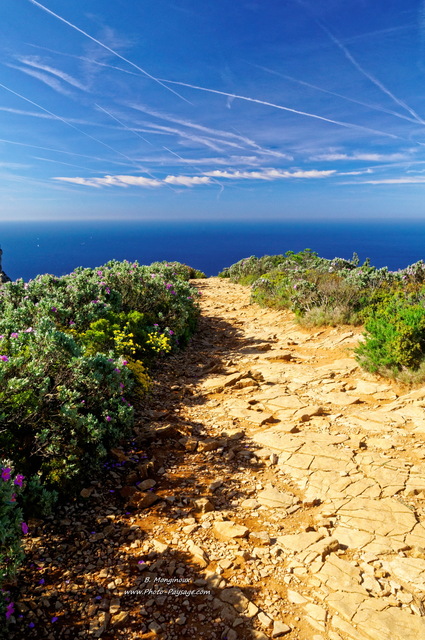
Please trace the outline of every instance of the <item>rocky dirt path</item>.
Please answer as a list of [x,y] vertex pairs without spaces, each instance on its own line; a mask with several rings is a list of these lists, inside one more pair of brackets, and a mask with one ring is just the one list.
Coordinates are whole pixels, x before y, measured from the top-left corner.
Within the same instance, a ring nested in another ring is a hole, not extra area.
[[188,349],[159,366],[154,394],[148,409],[140,409],[135,440],[113,453],[115,462],[107,467],[103,477],[87,486],[78,502],[61,510],[50,524],[32,523],[32,538],[28,541],[29,565],[20,575],[18,614],[11,638],[129,638],[260,640],[282,637],[289,640],[423,640],[425,636],[425,538],[424,513],[425,477],[425,389],[407,390],[362,372],[351,355],[361,330],[334,329],[304,330],[295,323],[291,314],[249,306],[249,289],[218,279],[196,281],[203,294],[201,327]]

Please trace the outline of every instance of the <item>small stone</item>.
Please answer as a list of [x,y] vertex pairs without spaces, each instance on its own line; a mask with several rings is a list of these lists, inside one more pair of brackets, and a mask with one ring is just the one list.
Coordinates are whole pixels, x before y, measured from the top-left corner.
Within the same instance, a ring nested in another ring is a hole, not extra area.
[[249,498],[251,499],[246,499],[241,502],[240,506],[244,509],[250,510],[254,510],[260,506],[260,503],[255,499]]
[[296,497],[292,494],[280,491],[269,484],[265,488],[264,490],[259,492],[257,498],[261,505],[273,508],[285,509],[290,507],[297,501]]
[[119,611],[120,607],[120,599],[112,599],[109,608],[109,613],[113,615],[117,613]]
[[260,542],[264,545],[268,546],[271,544],[271,540],[269,534],[265,531],[262,531],[258,532],[251,532],[249,535],[249,539],[256,543]]
[[239,525],[231,521],[218,522],[213,523],[213,530],[216,537],[220,540],[227,541],[236,538],[246,538],[249,532],[249,529],[243,525]]
[[291,627],[290,627],[286,624],[280,621],[274,621],[272,634],[272,638],[275,638],[280,637],[287,634],[291,631]]
[[259,612],[257,617],[261,625],[266,628],[271,627],[273,623],[273,621],[268,615],[263,612]]
[[208,487],[211,492],[213,492],[221,486],[223,485],[223,482],[220,480],[219,480],[212,482]]
[[205,498],[200,498],[193,500],[193,504],[194,510],[203,514],[209,512],[214,511],[214,505],[208,499],[204,497]]
[[155,635],[159,635],[159,634],[161,631],[161,625],[155,622],[153,622],[149,624],[148,629],[154,633]]
[[141,491],[145,491],[151,488],[152,488],[156,485],[156,481],[152,479],[146,479],[138,484],[138,489]]
[[229,569],[232,565],[233,564],[231,560],[227,559],[224,559],[219,561],[219,565],[224,569]]
[[137,492],[132,496],[130,498],[129,503],[130,505],[140,509],[146,508],[150,506],[162,498],[159,496],[152,492]]
[[116,615],[113,615],[111,619],[111,626],[117,628],[122,626],[128,621],[130,613],[126,611],[122,611]]
[[80,492],[80,496],[84,498],[89,498],[93,492],[94,491],[94,487],[89,487],[91,488],[83,488]]

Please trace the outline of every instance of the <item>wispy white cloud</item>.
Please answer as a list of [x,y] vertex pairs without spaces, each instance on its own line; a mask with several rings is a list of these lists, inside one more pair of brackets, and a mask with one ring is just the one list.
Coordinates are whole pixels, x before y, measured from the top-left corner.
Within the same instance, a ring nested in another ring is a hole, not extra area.
[[330,152],[313,156],[309,159],[317,161],[355,161],[378,162],[392,162],[406,159],[409,155],[406,153],[392,153],[386,154],[362,152],[349,154],[334,152]]
[[98,188],[103,187],[127,187],[131,186],[149,188],[156,188],[169,185],[182,186],[190,187],[209,184],[212,182],[210,177],[204,176],[179,176],[169,175],[162,180],[142,177],[144,176],[124,175],[107,175],[100,178],[70,177],[54,177],[53,180]]
[[209,127],[165,113],[160,112],[151,108],[138,104],[133,103],[126,105],[133,109],[163,120],[184,126],[185,127],[199,131],[206,134],[214,136],[214,138],[223,138],[232,140],[238,143],[233,146],[244,147],[250,147],[265,155],[272,155],[276,157],[287,158],[291,158],[286,154],[266,149],[261,146],[253,140],[246,136],[221,129],[216,129]]
[[351,184],[369,184],[374,185],[395,184],[425,184],[425,176],[402,176],[404,177],[371,180],[354,182]]
[[70,95],[70,91],[62,85],[62,83],[57,79],[39,71],[38,71],[17,65],[8,63],[6,66],[22,72],[41,81],[55,91],[63,95],[68,96]]
[[342,172],[338,172],[338,176],[351,176],[369,174],[374,173],[374,171],[370,168],[369,168],[365,170],[354,171]]
[[136,166],[136,163],[130,157],[106,143],[85,132],[67,120],[17,92],[8,87],[0,82],[0,87],[38,108],[74,130],[89,139],[99,144],[118,155],[126,159],[132,165]]
[[130,186],[151,187],[157,187],[161,186],[161,181],[143,177],[141,176],[119,175],[113,176],[107,175],[101,178],[68,177],[53,177],[53,180],[96,188],[107,187],[126,187]]
[[188,176],[178,176],[168,175],[164,180],[164,182],[170,184],[175,185],[179,185],[191,187],[197,185],[205,185],[211,183],[211,178],[206,176],[196,176],[192,177]]
[[270,181],[278,179],[288,179],[295,178],[310,179],[325,178],[335,174],[337,170],[297,170],[291,171],[276,169],[263,169],[259,171],[228,171],[216,170],[204,173],[207,176],[239,180],[237,179],[261,180]]
[[116,70],[129,75],[136,76],[140,76],[140,74],[130,70],[119,67],[103,62],[96,58],[92,56],[85,56],[72,54],[52,49],[31,43],[28,43],[28,45],[34,48],[72,59],[75,59],[93,66],[102,67],[113,70]]
[[64,72],[60,70],[45,64],[40,61],[38,57],[32,56],[22,57],[18,58],[20,63],[24,64],[47,73],[49,73],[72,86],[83,91],[87,91],[87,87],[75,78]]
[[149,73],[144,69],[130,60],[118,53],[118,52],[99,40],[95,38],[77,26],[49,9],[35,0],[27,0],[32,4],[46,12],[86,37],[107,51],[138,70],[143,74],[169,91],[184,101],[189,102],[188,100],[172,89],[164,84],[162,81]]

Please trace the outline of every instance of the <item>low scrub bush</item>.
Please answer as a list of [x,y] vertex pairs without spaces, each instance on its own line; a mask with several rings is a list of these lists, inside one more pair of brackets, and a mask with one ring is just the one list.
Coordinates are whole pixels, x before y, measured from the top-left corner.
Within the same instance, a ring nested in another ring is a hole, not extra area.
[[372,372],[381,372],[391,371],[394,376],[403,370],[410,369],[414,371],[419,369],[425,358],[425,308],[422,304],[409,303],[408,299],[395,295],[391,300],[380,305],[367,321],[365,325],[365,342],[360,345],[356,351],[357,357],[364,368]]
[[81,478],[107,454],[108,449],[128,432],[132,424],[133,410],[125,396],[130,393],[133,385],[132,377],[123,359],[100,353],[85,355],[82,349],[71,336],[57,330],[49,319],[44,319],[34,331],[17,333],[1,340],[0,387],[0,449],[8,452],[18,470],[27,477],[37,476],[43,486],[64,494],[78,487],[77,478]]

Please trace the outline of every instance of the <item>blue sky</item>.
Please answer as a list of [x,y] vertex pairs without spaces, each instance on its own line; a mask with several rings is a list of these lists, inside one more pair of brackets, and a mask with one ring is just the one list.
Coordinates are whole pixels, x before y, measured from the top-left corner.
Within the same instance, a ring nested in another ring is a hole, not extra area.
[[425,211],[425,5],[422,1],[380,0],[248,0],[201,2],[190,0],[51,0],[16,0],[0,3],[1,45],[0,104],[0,220],[139,219],[316,219],[421,218]]

